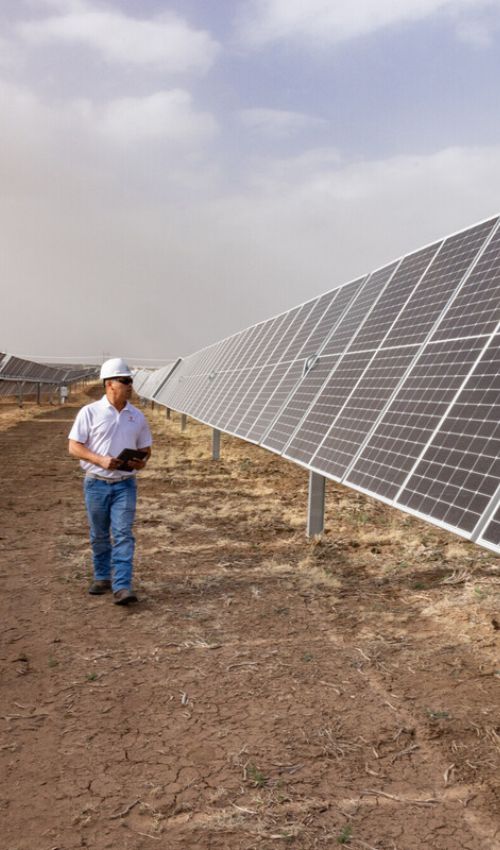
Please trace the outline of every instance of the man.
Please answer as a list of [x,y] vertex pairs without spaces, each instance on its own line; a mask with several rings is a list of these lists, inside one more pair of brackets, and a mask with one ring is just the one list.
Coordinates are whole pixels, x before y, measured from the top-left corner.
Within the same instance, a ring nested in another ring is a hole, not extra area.
[[[69,453],[80,460],[80,465],[85,472],[84,487],[85,501],[90,527],[90,537],[93,556],[94,578],[88,592],[92,595],[100,595],[112,590],[114,604],[125,605],[138,600],[132,589],[133,558],[135,541],[132,531],[136,505],[136,471],[144,468],[151,453],[152,437],[147,421],[142,412],[128,402],[132,392],[132,373],[123,358],[112,358],[103,364],[100,375],[106,394],[98,401],[87,405],[79,411],[69,435]],[[147,452],[143,460],[128,460],[124,469],[118,455],[125,449],[135,449]]]

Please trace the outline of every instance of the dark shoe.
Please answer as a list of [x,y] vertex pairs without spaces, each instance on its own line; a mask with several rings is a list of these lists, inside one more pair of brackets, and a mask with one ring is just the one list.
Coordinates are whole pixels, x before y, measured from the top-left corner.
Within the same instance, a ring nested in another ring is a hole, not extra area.
[[111,580],[94,580],[90,586],[88,592],[91,595],[101,595],[111,590]]
[[121,605],[127,605],[133,602],[137,602],[137,596],[130,590],[124,588],[113,593],[113,600],[114,604]]

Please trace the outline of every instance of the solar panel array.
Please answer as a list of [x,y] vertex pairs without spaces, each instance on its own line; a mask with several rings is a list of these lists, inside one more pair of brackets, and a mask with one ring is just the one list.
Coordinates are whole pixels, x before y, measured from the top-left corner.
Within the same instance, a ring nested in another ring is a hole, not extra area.
[[500,219],[493,218],[405,256],[377,270],[284,313],[253,326],[190,355],[151,393],[155,400],[221,430],[253,442],[325,476],[348,485],[500,552]]
[[39,386],[46,390],[51,391],[62,384],[69,385],[83,379],[94,377],[99,371],[95,366],[68,364],[55,366],[20,358],[8,353],[0,353],[0,396],[8,396],[20,393],[24,395],[35,393]]
[[134,372],[133,381],[135,391],[142,397],[151,399],[158,390],[168,379],[180,362],[180,358],[178,360],[169,362],[160,368],[152,370],[150,369],[139,369]]

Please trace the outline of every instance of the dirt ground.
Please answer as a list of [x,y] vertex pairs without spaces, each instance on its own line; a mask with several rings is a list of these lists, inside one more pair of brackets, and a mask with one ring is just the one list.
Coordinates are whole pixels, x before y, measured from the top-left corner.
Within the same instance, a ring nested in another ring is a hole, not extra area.
[[328,484],[327,534],[315,542],[304,537],[308,475],[302,470],[254,446],[223,436],[221,462],[210,460],[210,430],[191,422],[182,434],[177,416],[167,422],[164,410],[147,411],[155,436],[154,458],[141,476],[137,523],[136,587],[141,602],[124,610],[111,604],[111,597],[89,597],[90,558],[78,465],[66,455],[66,435],[79,405],[89,400],[84,394],[65,407],[0,408],[2,472],[0,543],[0,847],[4,850],[150,850],[269,850],[349,847],[361,850],[489,850],[500,848],[499,561],[493,554],[336,485]]

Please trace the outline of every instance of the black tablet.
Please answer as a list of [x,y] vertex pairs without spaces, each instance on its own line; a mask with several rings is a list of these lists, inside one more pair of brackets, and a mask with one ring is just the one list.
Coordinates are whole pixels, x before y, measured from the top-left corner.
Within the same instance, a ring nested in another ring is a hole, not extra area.
[[148,456],[148,452],[144,450],[134,449],[127,449],[129,448],[123,450],[118,456],[118,460],[123,461],[117,469],[124,471],[132,471],[127,462],[130,460],[143,460]]

